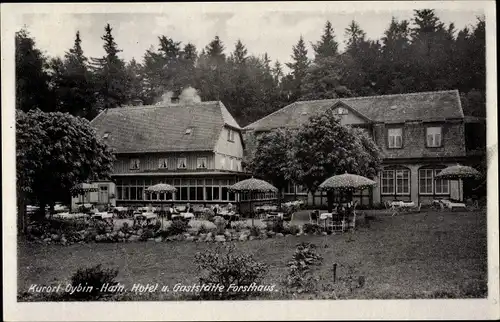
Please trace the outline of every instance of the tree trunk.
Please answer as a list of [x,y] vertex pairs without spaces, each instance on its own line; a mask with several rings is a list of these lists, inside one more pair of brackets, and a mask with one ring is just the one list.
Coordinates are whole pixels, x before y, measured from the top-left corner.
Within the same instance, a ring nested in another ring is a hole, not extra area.
[[45,218],[46,211],[45,208],[47,204],[48,203],[44,200],[41,200],[39,203],[39,208],[36,213],[36,215],[35,217],[37,221],[43,221]]
[[312,205],[314,208],[315,204],[315,192],[317,191],[313,190],[310,190],[310,192],[312,196]]
[[328,208],[328,212],[331,213],[333,212],[333,192],[332,190],[328,190],[327,193],[327,200]]

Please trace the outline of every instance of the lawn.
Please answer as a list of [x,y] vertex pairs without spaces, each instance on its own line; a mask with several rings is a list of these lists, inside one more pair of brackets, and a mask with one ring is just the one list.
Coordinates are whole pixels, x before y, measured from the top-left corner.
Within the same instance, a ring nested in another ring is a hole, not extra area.
[[[482,212],[425,212],[392,217],[376,213],[369,227],[360,227],[352,234],[321,236],[293,236],[235,243],[238,250],[254,254],[255,258],[268,264],[269,268],[264,283],[277,285],[277,289],[284,289],[282,282],[287,272],[287,265],[298,243],[304,241],[316,244],[319,252],[325,259],[314,275],[320,278],[319,284],[332,282],[332,267],[335,262],[339,265],[337,276],[347,275],[346,266],[352,266],[356,275],[365,277],[365,285],[349,294],[348,298],[370,299],[375,298],[410,298],[486,296],[481,290],[486,285],[487,271],[486,213]],[[115,267],[119,269],[118,281],[128,287],[135,283],[156,283],[173,286],[178,283],[189,284],[196,283],[198,274],[194,259],[194,254],[217,246],[213,243],[183,242],[98,243],[76,244],[68,246],[19,243],[18,254],[18,292],[25,292],[31,284],[47,284],[67,283],[74,272],[80,267],[99,263],[106,267]],[[143,299],[163,299],[162,294],[148,295]],[[278,292],[268,298],[283,298]]]

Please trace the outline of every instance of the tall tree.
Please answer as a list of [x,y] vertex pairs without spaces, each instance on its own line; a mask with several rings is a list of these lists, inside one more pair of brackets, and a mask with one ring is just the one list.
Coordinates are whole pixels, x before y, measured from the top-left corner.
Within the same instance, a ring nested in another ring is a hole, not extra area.
[[324,28],[324,32],[322,36],[321,35],[321,40],[316,43],[312,45],[315,53],[315,60],[331,57],[338,55],[338,44],[335,38],[334,32],[330,21],[327,21]]
[[99,95],[98,106],[102,109],[112,108],[120,106],[127,102],[126,85],[126,80],[125,63],[118,55],[121,51],[117,45],[112,34],[112,29],[109,23],[105,27],[105,33],[101,38],[104,42],[103,47],[106,55],[101,58],[92,58],[92,67],[94,71]]
[[304,79],[306,76],[307,72],[310,62],[307,56],[308,52],[304,41],[301,35],[297,44],[293,46],[292,63],[286,63],[287,67],[291,68],[291,75],[293,80],[290,96],[290,100],[295,100],[302,96],[302,91],[301,89],[303,85]]
[[73,115],[91,119],[97,115],[96,106],[95,87],[92,75],[88,67],[88,59],[84,54],[81,45],[81,40],[79,31],[77,31],[74,44],[66,53],[63,61],[57,58],[52,60],[51,65],[53,71],[52,80],[54,84],[55,91],[57,98],[57,110],[63,112],[67,112]]
[[316,192],[321,182],[333,175],[342,174],[346,172],[372,177],[376,174],[380,165],[380,156],[374,143],[367,137],[360,138],[359,134],[351,129],[340,124],[340,120],[330,108],[323,113],[313,115],[302,127],[297,130],[291,153],[288,166],[291,176],[295,182],[304,186],[312,195]]
[[45,113],[37,109],[26,113],[18,111],[16,115],[16,152],[18,164],[17,170],[17,191],[21,193],[22,200],[29,199],[38,203],[40,207],[40,219],[44,218],[45,205],[51,205],[65,197],[69,198],[68,193],[74,185],[89,180],[106,179],[111,173],[114,157],[103,142],[99,139],[87,120],[64,113],[57,112]]
[[238,40],[235,45],[235,49],[231,55],[231,59],[235,64],[240,65],[244,64],[247,58],[248,51],[244,45],[242,44],[241,40],[238,39]]
[[278,129],[268,133],[263,134],[258,137],[257,142],[249,162],[248,168],[254,175],[269,181],[279,189],[278,196],[278,204],[281,204],[281,191],[287,186],[290,175],[288,172],[288,165],[290,158],[290,152],[292,147],[293,137],[294,133],[287,130]]
[[53,111],[55,107],[53,94],[49,86],[50,80],[49,74],[47,73],[48,63],[46,58],[36,46],[35,41],[30,35],[26,29],[22,29],[15,34],[15,55],[16,103],[16,108],[24,111],[28,111],[32,109],[38,108],[45,111]]

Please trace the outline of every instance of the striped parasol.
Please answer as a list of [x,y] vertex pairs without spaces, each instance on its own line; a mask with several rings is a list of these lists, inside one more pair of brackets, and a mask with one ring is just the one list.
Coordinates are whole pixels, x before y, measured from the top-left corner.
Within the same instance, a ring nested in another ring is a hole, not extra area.
[[168,184],[162,183],[158,183],[160,184],[156,184],[145,189],[147,192],[154,193],[172,193],[177,191],[177,189],[175,187]]
[[[250,201],[249,207],[250,205],[251,212],[254,212],[251,205],[252,195],[255,192],[259,193],[266,192],[272,192],[277,193],[278,189],[269,183],[263,180],[253,178],[243,180],[238,182],[232,186],[228,187],[228,190],[239,193],[243,193],[248,192],[250,193]],[[252,226],[254,226],[254,214],[252,214]]]
[[322,183],[320,184],[319,188],[322,190],[351,190],[364,189],[376,185],[376,182],[372,180],[362,176],[353,174],[346,173],[345,174],[337,175],[331,177],[327,179]]
[[457,164],[457,165],[447,167],[439,172],[435,177],[435,179],[439,179],[458,180],[458,189],[459,201],[463,200],[462,199],[461,190],[461,179],[477,179],[481,177],[481,173],[475,169],[471,167]]
[[436,175],[436,179],[447,179],[454,180],[472,178],[478,178],[481,176],[480,172],[473,168],[468,166],[458,165],[453,165],[455,166],[450,166],[446,168],[441,171]]
[[278,189],[269,183],[263,180],[257,179],[253,178],[240,181],[233,185],[228,188],[229,190],[237,192],[278,192]]

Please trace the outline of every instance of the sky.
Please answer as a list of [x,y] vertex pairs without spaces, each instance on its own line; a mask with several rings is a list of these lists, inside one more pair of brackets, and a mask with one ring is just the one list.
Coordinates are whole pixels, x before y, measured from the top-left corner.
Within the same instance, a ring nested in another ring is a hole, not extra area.
[[196,45],[199,52],[217,35],[222,39],[228,53],[234,49],[234,45],[239,38],[247,48],[250,55],[263,55],[266,51],[273,61],[289,62],[292,49],[302,34],[307,44],[310,58],[314,57],[311,44],[319,40],[326,20],[331,22],[341,50],[344,46],[344,32],[350,21],[356,20],[370,39],[380,39],[392,18],[411,20],[415,8],[434,8],[438,17],[447,25],[453,21],[458,30],[475,24],[478,16],[484,14],[478,2],[437,2],[428,3],[422,2],[358,2],[336,3],[320,2],[304,4],[299,2],[292,3],[280,2],[223,4],[205,3],[200,4],[174,3],[167,4],[127,5],[109,4],[100,6],[72,7],[52,6],[52,9],[38,10],[34,13],[25,13],[17,15],[16,26],[17,30],[25,26],[35,39],[37,47],[50,56],[62,56],[73,45],[76,31],[80,31],[83,50],[88,57],[99,57],[104,54],[102,37],[106,23],[110,23],[118,47],[123,50],[119,55],[127,61],[133,58],[141,62],[146,50],[152,47],[157,48],[159,35],[164,35],[184,44],[190,42]]

